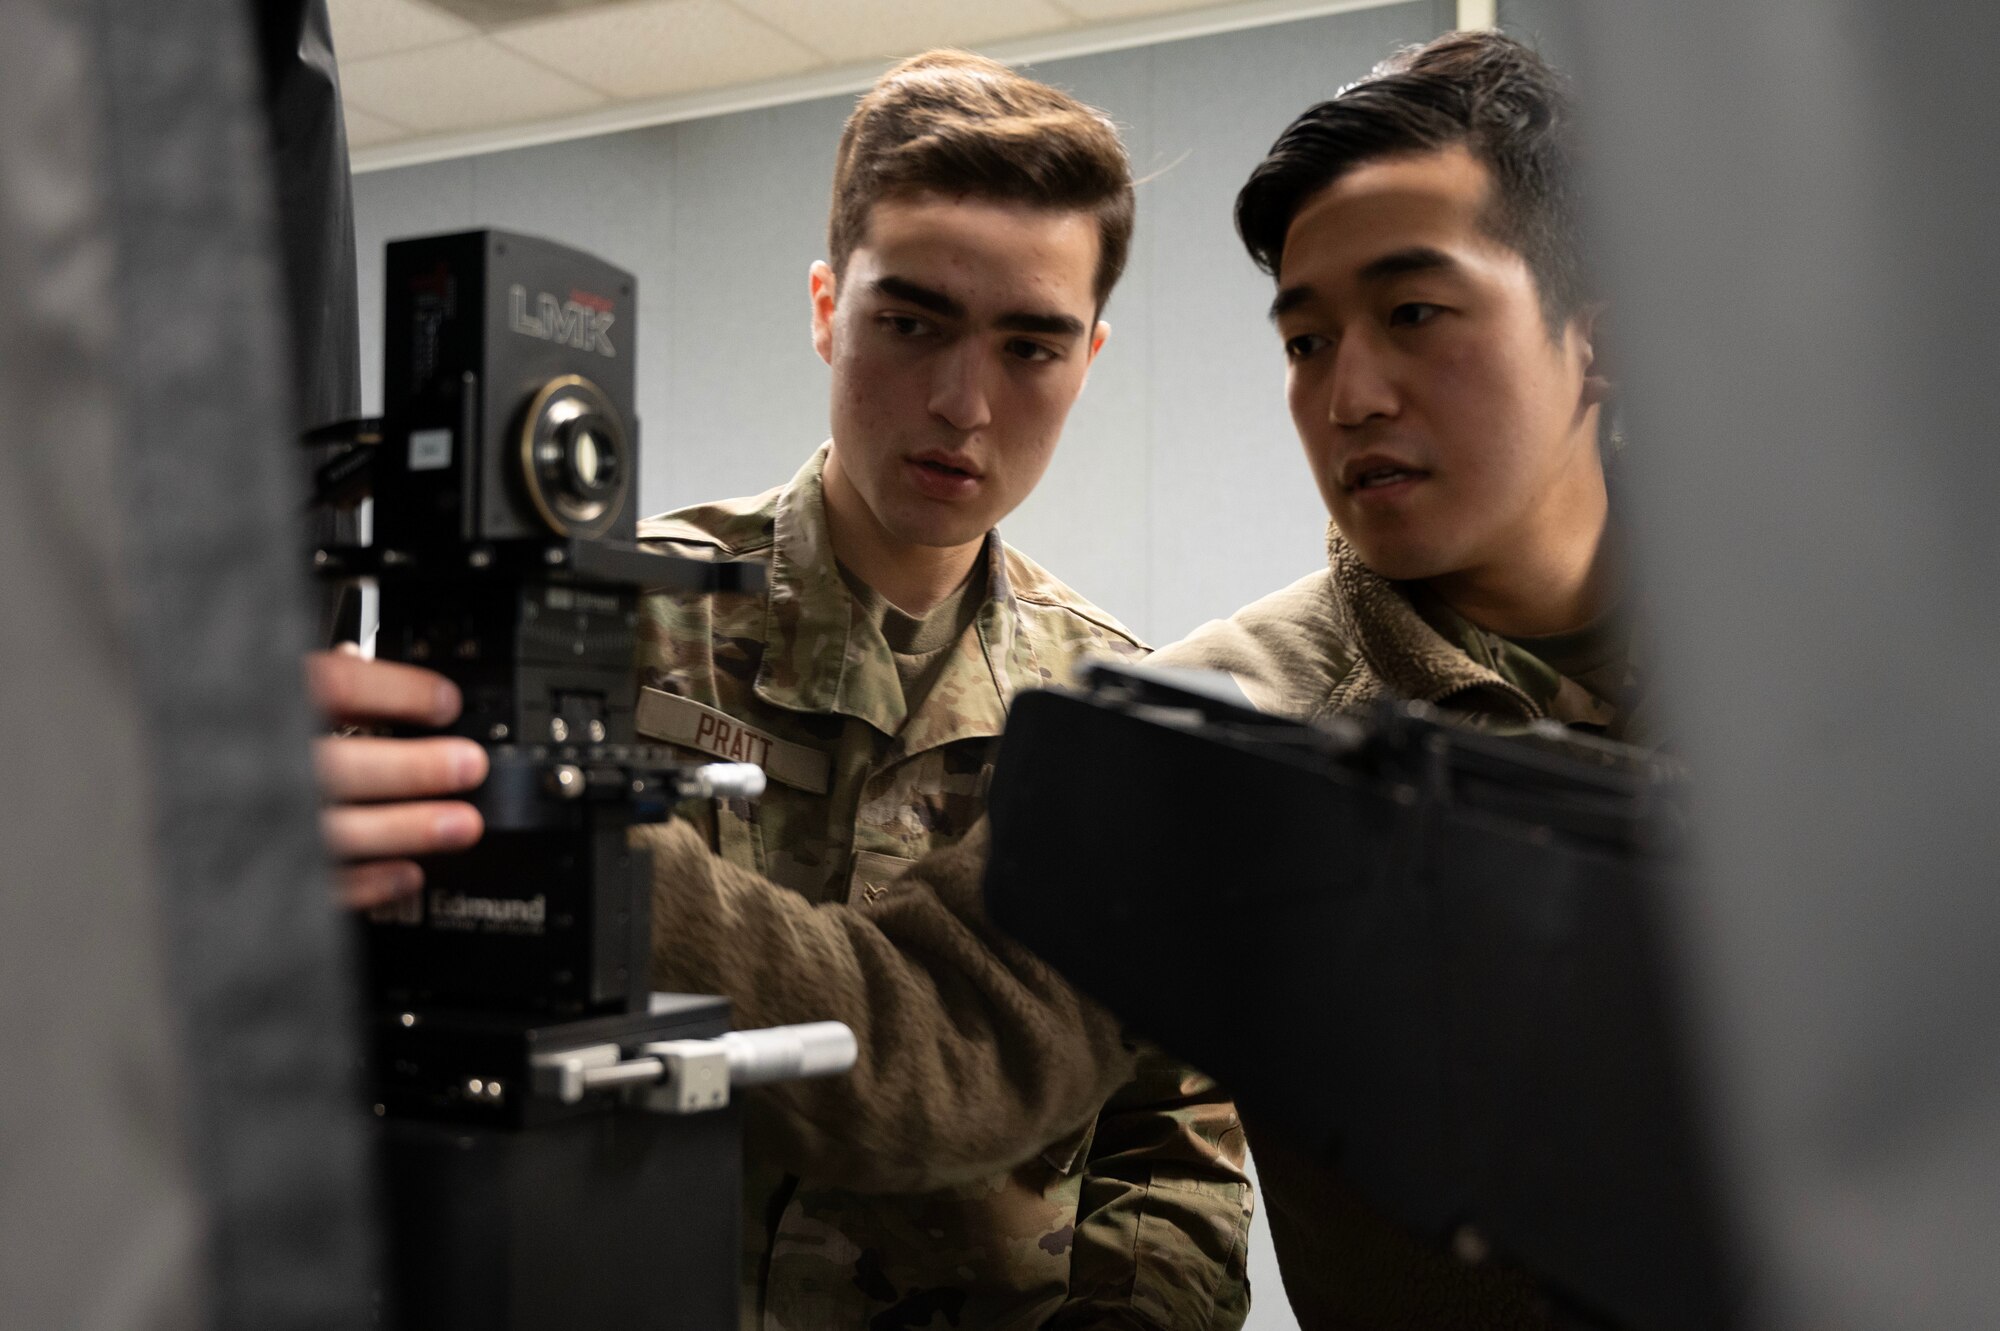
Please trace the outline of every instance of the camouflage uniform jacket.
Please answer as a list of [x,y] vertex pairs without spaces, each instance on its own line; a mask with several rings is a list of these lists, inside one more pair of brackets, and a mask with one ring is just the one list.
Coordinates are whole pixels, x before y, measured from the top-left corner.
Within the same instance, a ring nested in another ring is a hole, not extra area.
[[[824,447],[787,487],[750,499],[699,506],[641,524],[649,547],[699,558],[768,561],[770,583],[764,595],[710,598],[648,597],[641,627],[641,732],[717,757],[761,762],[771,780],[764,797],[687,809],[718,855],[820,906],[867,910],[918,857],[961,839],[983,812],[990,746],[1018,689],[1062,680],[1084,655],[1143,651],[1132,634],[990,534],[987,543],[987,598],[912,715],[886,640],[856,609],[830,551],[820,482]],[[778,1331],[856,1327],[1239,1326],[1248,1309],[1243,1263],[1250,1201],[1235,1110],[1210,1082],[1156,1054],[1142,1053],[1135,1076],[1092,1117],[1004,1174],[921,1194],[867,1194],[788,1175],[761,1157],[753,1130],[745,1199],[744,1326]],[[864,1043],[892,1042],[894,1012],[875,1014]],[[852,962],[801,948],[796,965],[844,969]]]
[[[1158,664],[1229,671],[1259,708],[1304,719],[1357,711],[1383,696],[1419,700],[1503,726],[1551,718],[1633,743],[1646,735],[1645,711],[1629,672],[1615,702],[1597,697],[1514,642],[1478,628],[1433,599],[1375,575],[1331,529],[1327,567],[1221,621],[1213,621],[1151,658]],[[1539,1331],[1554,1324],[1533,1283],[1508,1270],[1468,1266],[1418,1243],[1368,1204],[1337,1173],[1258,1134],[1253,1113],[1249,1127],[1285,1290],[1305,1331],[1348,1327],[1496,1331]]]
[[1599,698],[1516,643],[1473,625],[1444,605],[1371,572],[1333,528],[1328,531],[1329,566],[1244,608],[1228,620],[1212,621],[1150,658],[1156,664],[1229,671],[1260,709],[1303,719],[1364,711],[1373,700],[1391,697],[1424,702],[1500,724],[1552,719],[1632,743],[1647,730],[1644,708],[1630,688],[1616,701]]

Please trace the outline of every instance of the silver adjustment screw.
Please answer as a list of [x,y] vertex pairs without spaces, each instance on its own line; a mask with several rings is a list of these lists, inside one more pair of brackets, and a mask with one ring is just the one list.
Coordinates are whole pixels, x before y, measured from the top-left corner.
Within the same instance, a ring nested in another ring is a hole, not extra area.
[[581,769],[571,764],[562,764],[553,769],[550,776],[554,791],[560,798],[571,799],[578,798],[585,792],[585,779]]
[[544,551],[545,562],[553,566],[563,565],[567,560],[566,552],[560,548],[552,547]]
[[550,728],[550,733],[553,740],[559,743],[568,741],[569,731],[566,721],[559,717],[551,719]]
[[504,723],[496,723],[489,728],[489,741],[497,743],[506,741],[511,733],[508,725]]
[[604,743],[607,733],[606,728],[602,720],[594,719],[588,723],[587,732],[589,740],[593,743]]
[[468,557],[469,566],[476,569],[484,569],[491,566],[493,559],[492,551],[484,548],[472,550]]

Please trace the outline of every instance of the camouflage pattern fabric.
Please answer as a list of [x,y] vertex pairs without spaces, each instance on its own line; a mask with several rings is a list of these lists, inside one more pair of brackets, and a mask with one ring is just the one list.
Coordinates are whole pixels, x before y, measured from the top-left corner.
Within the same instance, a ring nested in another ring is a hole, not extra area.
[[[1254,704],[1265,710],[1304,719],[1364,711],[1378,699],[1420,700],[1495,726],[1551,719],[1629,743],[1644,742],[1649,711],[1632,655],[1623,644],[1609,644],[1600,655],[1620,661],[1618,679],[1598,682],[1598,692],[1563,674],[1520,643],[1474,625],[1419,585],[1392,582],[1372,572],[1330,524],[1327,566],[1244,608],[1227,620],[1212,621],[1151,657],[1155,664],[1230,672]],[[1629,619],[1613,618],[1600,628],[1606,635],[1628,633]]]
[[[640,524],[648,548],[697,558],[767,562],[770,582],[763,595],[708,598],[647,597],[641,627],[642,717],[664,718],[655,732],[706,755],[767,761],[767,794],[684,809],[718,854],[818,903],[872,904],[915,859],[960,840],[983,812],[991,744],[1018,689],[1066,681],[1076,663],[1094,653],[1134,657],[1145,649],[1125,628],[989,533],[986,599],[912,714],[887,642],[857,609],[830,552],[821,488],[824,446],[788,486],[748,499],[698,506]],[[1136,1075],[1097,1115],[1003,1176],[923,1195],[863,1195],[784,1175],[752,1156],[746,1172],[743,1324],[761,1331],[820,1331],[824,1328],[1240,1327],[1249,1306],[1243,1254],[1251,1205],[1235,1109],[1206,1079],[1147,1050]]]

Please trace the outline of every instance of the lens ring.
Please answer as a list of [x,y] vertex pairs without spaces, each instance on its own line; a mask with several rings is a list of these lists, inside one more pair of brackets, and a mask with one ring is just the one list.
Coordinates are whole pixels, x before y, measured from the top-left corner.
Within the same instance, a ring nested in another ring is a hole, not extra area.
[[535,393],[525,412],[521,436],[521,478],[531,504],[552,531],[561,536],[592,538],[604,535],[618,519],[629,489],[632,470],[626,463],[629,446],[619,415],[604,392],[583,376],[567,375],[550,381]]

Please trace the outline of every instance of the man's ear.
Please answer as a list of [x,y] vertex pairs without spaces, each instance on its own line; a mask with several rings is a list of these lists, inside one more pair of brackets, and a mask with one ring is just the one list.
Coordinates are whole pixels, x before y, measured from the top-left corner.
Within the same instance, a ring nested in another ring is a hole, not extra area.
[[1615,387],[1613,360],[1609,352],[1610,308],[1606,302],[1597,302],[1584,307],[1571,318],[1570,332],[1581,360],[1583,375],[1580,410],[1608,404]]
[[1086,369],[1083,381],[1079,383],[1078,392],[1081,393],[1088,380],[1089,370],[1108,339],[1112,328],[1107,321],[1099,320],[1095,325],[1091,333],[1086,352]]
[[809,289],[812,309],[811,324],[814,349],[823,361],[832,364],[833,319],[836,302],[836,276],[828,263],[822,260],[813,262],[809,271]]

